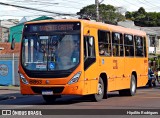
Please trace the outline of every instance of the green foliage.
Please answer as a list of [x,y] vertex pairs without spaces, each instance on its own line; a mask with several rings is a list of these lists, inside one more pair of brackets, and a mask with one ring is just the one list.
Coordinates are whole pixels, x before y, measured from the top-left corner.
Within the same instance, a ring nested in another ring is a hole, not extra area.
[[126,19],[129,19],[134,20],[133,17],[134,19],[133,15],[133,12],[131,12],[127,11],[125,14]]
[[134,23],[139,26],[151,27],[155,26],[153,27],[160,26],[160,13],[152,12],[146,12],[144,8],[142,7],[141,6],[138,10],[138,11],[131,12],[127,11],[125,14],[125,17],[128,19],[130,19],[136,22]]
[[[125,18],[121,13],[117,12],[117,10],[114,6],[110,5],[101,4],[100,3],[99,8],[100,21],[113,24],[116,24],[117,21],[121,21],[125,19]],[[93,20],[96,20],[96,5],[94,4],[87,6],[81,9],[80,12],[77,12],[77,15],[80,15],[81,18],[85,17],[89,18]]]
[[81,15],[79,16],[84,17],[92,18],[94,21],[96,18],[96,11],[95,13],[96,9],[96,6],[94,4],[92,5],[87,6],[80,10],[80,12],[77,12],[77,15]]

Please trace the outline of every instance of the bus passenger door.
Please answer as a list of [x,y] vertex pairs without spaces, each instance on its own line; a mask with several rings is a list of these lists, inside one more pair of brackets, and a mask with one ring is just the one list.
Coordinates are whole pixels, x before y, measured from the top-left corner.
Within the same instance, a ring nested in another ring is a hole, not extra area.
[[116,90],[123,89],[125,84],[124,73],[124,51],[123,40],[123,36],[122,34],[117,32],[113,32],[112,35],[112,48],[113,58],[112,62],[113,66],[114,78],[116,84],[115,85]]
[[93,36],[95,35],[93,34],[92,36],[92,34],[94,30],[94,29],[92,30],[88,28],[85,29],[87,30],[83,30],[88,32],[87,29],[91,30],[90,31],[90,35],[88,36],[84,36],[84,81],[85,79],[84,85],[85,83],[84,88],[84,93],[87,94],[92,94],[97,92],[97,86],[98,82],[97,73],[96,74],[97,70],[97,65],[95,46],[95,40]]

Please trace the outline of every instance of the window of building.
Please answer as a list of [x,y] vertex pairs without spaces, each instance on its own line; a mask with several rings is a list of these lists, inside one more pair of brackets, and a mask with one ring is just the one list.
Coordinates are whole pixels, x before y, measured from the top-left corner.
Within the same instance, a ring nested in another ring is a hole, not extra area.
[[156,45],[155,36],[149,36],[150,42],[150,47],[155,47]]

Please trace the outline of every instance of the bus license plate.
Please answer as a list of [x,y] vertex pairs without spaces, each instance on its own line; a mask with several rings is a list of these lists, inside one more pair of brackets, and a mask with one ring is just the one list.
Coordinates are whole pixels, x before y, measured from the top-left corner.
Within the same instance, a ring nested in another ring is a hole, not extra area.
[[53,95],[53,91],[51,90],[42,90],[42,95]]

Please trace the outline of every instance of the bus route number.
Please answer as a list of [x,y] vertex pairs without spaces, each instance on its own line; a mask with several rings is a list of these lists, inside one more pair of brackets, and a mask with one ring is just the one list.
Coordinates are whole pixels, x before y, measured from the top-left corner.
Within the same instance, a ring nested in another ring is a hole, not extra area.
[[113,69],[118,69],[118,61],[117,60],[113,60]]

